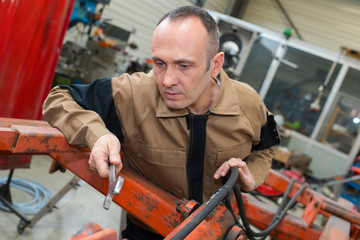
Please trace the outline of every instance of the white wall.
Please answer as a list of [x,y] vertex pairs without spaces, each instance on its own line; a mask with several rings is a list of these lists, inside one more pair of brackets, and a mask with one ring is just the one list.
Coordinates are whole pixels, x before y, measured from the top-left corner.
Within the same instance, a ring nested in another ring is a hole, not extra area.
[[[112,0],[109,5],[105,7],[102,18],[112,18],[111,24],[118,26],[129,31],[134,31],[128,42],[133,42],[138,45],[138,49],[136,50],[127,49],[130,54],[141,60],[148,58],[151,58],[151,39],[153,31],[159,19],[168,11],[176,7],[184,5],[190,5],[195,1],[183,0],[140,0]],[[204,8],[210,9],[215,11],[224,12],[226,11],[231,12],[231,8],[234,2],[230,0],[209,0],[205,2]]]
[[[360,51],[360,0],[279,0],[290,17],[295,26],[298,30],[304,41],[332,51],[339,52],[341,45]],[[290,26],[283,14],[274,0],[249,0],[242,19],[255,24],[269,29],[278,33],[282,33],[285,28]],[[298,38],[295,34],[291,37]]]

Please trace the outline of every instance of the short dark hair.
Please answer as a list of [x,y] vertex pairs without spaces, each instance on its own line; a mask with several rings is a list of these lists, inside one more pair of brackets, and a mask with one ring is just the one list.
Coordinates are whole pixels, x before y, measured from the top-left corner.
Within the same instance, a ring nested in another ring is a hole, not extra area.
[[171,20],[184,19],[191,17],[198,17],[201,21],[207,30],[210,37],[210,40],[207,53],[208,57],[208,62],[207,71],[210,66],[210,61],[212,57],[216,55],[219,51],[219,36],[220,38],[219,27],[215,21],[207,11],[197,6],[189,5],[178,7],[170,11],[163,16],[158,22],[157,26],[163,21],[168,18]]

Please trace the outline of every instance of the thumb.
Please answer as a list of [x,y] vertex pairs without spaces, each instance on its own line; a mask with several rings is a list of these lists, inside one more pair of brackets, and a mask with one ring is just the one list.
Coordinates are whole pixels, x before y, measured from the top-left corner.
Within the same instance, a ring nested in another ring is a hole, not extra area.
[[120,147],[111,147],[109,151],[109,162],[114,165],[116,166],[116,174],[117,176],[122,168],[122,164],[120,154]]
[[121,163],[120,152],[120,147],[119,145],[121,144],[114,144],[116,145],[111,145],[109,148],[109,161],[111,164],[118,165]]

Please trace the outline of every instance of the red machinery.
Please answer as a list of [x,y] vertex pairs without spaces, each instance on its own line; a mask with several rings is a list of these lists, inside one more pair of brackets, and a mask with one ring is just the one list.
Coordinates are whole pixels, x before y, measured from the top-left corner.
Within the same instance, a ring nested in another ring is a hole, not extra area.
[[0,88],[1,102],[0,100],[1,117],[7,117],[29,119],[41,119],[42,104],[46,97],[51,86],[53,79],[57,62],[65,33],[69,23],[70,17],[75,0],[54,0],[50,1],[38,0],[27,1],[13,0],[11,1],[0,1],[0,21],[1,25],[0,32]]
[[[3,99],[0,103],[1,117],[12,117],[10,118],[0,118],[0,153],[1,159],[5,159],[7,164],[11,164],[23,156],[30,156],[34,154],[47,154],[55,160],[51,172],[59,165],[69,170],[105,195],[108,189],[108,179],[102,179],[91,171],[87,163],[89,155],[88,149],[70,146],[60,132],[42,121],[21,119],[41,119],[41,105],[50,87],[60,49],[75,0],[49,1],[42,0],[24,1],[15,0],[0,2],[0,78],[0,93]],[[199,215],[209,208],[204,204],[200,206],[195,202],[184,199],[178,199],[165,191],[154,186],[128,169],[124,169],[120,174],[125,180],[120,194],[114,196],[113,201],[167,239],[180,239],[178,233],[187,228],[199,219]],[[360,218],[359,213],[350,211],[333,201],[306,187],[295,199],[306,207],[302,218],[286,215],[277,227],[270,232],[271,237],[283,239],[359,239],[360,231]],[[185,239],[249,239],[240,227],[236,226],[232,213],[221,203],[197,225],[191,227],[191,232]],[[264,229],[273,224],[272,220],[277,211],[273,207],[258,201],[249,194],[242,194],[244,209],[246,215],[250,223],[260,229]],[[271,171],[266,183],[279,192],[286,193],[290,197],[294,197],[301,187],[300,183],[295,183],[287,190],[290,180],[286,177],[275,172]],[[314,223],[315,218],[320,214],[328,217],[325,226],[319,226]],[[38,219],[28,220],[22,217],[20,230],[28,224],[34,224]],[[77,179],[73,180],[67,187],[76,183]]]
[[[300,188],[305,189],[297,196],[296,201],[302,203],[305,207],[302,218],[287,214],[275,229],[270,232],[270,236],[281,239],[359,239],[360,233],[360,214],[352,211],[314,191],[310,189],[301,187],[305,184],[293,183],[291,188],[287,190],[290,181],[287,177],[275,172],[271,171],[266,184],[283,193],[287,192],[289,197],[293,197]],[[108,179],[102,179],[90,170],[87,162],[89,155],[88,149],[69,145],[63,135],[56,129],[41,121],[0,118],[0,153],[12,155],[27,154],[46,154],[50,156],[59,164],[69,170],[106,196],[108,188]],[[198,217],[197,215],[207,204],[203,204],[192,213],[192,211],[197,204],[195,202],[177,198],[153,185],[130,170],[125,168],[120,174],[124,179],[124,184],[120,194],[114,196],[113,201],[167,239],[181,239],[172,237],[180,230],[187,227]],[[243,230],[235,225],[231,212],[221,202],[200,224],[193,229],[186,239],[248,239]],[[260,229],[264,229],[271,224],[276,211],[274,207],[258,201],[249,194],[242,194],[245,212],[250,224]],[[326,226],[319,226],[314,223],[315,218],[321,214],[327,218]]]
[[[58,58],[59,57],[63,39],[68,25],[75,0],[54,0],[50,1],[38,0],[26,1],[12,0],[10,1],[0,1],[0,94],[1,98],[0,105],[0,117],[6,117],[26,119],[41,119],[42,104],[48,93],[52,83]],[[28,168],[30,164],[31,158],[29,155],[24,155],[16,157],[11,156],[9,161],[9,156],[0,156],[0,169]]]

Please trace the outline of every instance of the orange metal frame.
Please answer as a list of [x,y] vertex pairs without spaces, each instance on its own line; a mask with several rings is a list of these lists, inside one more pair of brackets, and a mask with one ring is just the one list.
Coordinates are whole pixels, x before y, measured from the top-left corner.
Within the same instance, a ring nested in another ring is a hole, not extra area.
[[[89,149],[82,147],[73,146],[69,145],[61,132],[42,121],[5,118],[0,118],[0,155],[19,155],[28,154],[33,155],[46,154],[52,157],[59,165],[69,170],[106,196],[108,189],[108,179],[101,178],[90,170],[88,165]],[[174,196],[150,183],[129,169],[124,168],[120,174],[124,179],[123,187],[119,195],[115,195],[113,201],[160,234],[168,239],[174,235],[202,209],[204,205],[200,206],[194,213],[190,214],[196,203],[183,199],[179,199]],[[270,235],[282,239],[349,239],[359,239],[360,214],[340,206],[332,200],[310,189],[306,188],[296,200],[306,206],[302,218],[297,218],[288,214]],[[221,203],[203,222],[190,233],[186,239],[226,239],[247,239],[242,230],[235,226],[230,212]],[[271,206],[258,201],[249,194],[243,194],[245,210],[250,223],[260,229],[265,229],[270,223],[276,210]],[[274,171],[271,171],[266,183],[284,194],[290,180],[286,177]],[[324,227],[315,225],[314,220],[320,213],[329,219]],[[302,185],[295,183],[288,196],[293,196]]]

